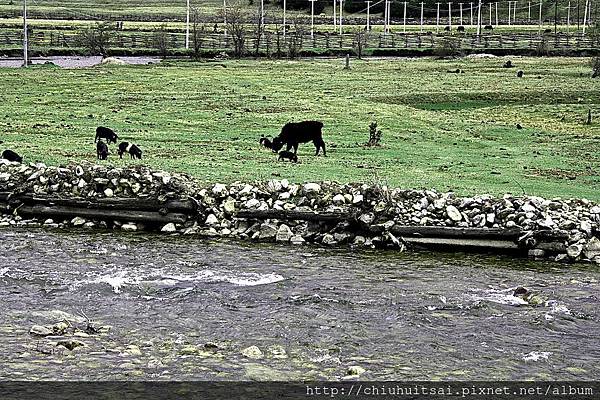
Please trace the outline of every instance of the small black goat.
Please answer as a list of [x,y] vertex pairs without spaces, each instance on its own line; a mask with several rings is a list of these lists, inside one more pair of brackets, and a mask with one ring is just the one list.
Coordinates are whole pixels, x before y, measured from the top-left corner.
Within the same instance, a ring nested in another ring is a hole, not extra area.
[[298,158],[296,154],[289,151],[281,151],[277,154],[279,154],[278,161],[281,161],[285,159],[289,159],[291,163],[292,162],[296,163],[298,162]]
[[96,147],[97,149],[97,158],[100,160],[106,160],[108,156],[108,152],[109,150],[107,144],[105,143],[101,140],[99,140]]
[[142,159],[142,151],[139,147],[132,143],[126,142],[121,142],[118,147],[118,154],[122,160],[122,156],[125,152],[129,153],[132,159]]

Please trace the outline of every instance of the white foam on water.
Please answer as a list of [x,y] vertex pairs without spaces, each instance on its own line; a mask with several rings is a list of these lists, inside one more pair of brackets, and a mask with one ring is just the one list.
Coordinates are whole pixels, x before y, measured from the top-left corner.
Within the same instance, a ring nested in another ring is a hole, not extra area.
[[525,361],[531,361],[536,362],[542,360],[548,360],[549,356],[552,355],[552,352],[538,352],[534,351],[524,355],[522,359]]
[[490,301],[499,304],[518,306],[530,304],[523,299],[519,297],[513,295],[515,288],[509,288],[507,289],[491,289],[487,290],[477,289],[472,289],[472,291],[481,292],[481,294],[474,294],[470,296],[474,300],[481,300]]
[[8,267],[2,267],[4,268],[0,268],[0,277],[2,277],[7,274],[7,272],[11,269]]
[[122,271],[115,274],[100,275],[97,279],[87,282],[92,283],[105,283],[111,286],[114,293],[120,293],[121,289],[124,285],[135,285],[139,284],[142,280],[142,276],[132,276],[125,271]]

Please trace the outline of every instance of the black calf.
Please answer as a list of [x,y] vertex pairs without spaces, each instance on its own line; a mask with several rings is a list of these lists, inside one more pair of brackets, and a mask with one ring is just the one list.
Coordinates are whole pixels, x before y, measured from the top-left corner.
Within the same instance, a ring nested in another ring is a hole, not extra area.
[[97,143],[97,158],[100,160],[106,160],[108,156],[108,147],[106,143],[105,143],[101,140],[100,139]]
[[457,29],[458,32],[465,32],[465,27],[461,25],[462,26],[458,26]]
[[484,28],[484,30],[492,30],[494,29],[492,25],[485,25]]
[[139,147],[134,144],[127,142],[120,142],[118,150],[118,154],[122,160],[122,156],[125,152],[129,153],[132,159],[142,159],[142,151]]
[[319,121],[302,121],[304,122],[294,123],[291,122],[284,125],[279,136],[273,138],[272,149],[277,152],[286,144],[287,146],[286,150],[294,149],[294,154],[296,154],[299,143],[305,143],[312,141],[316,149],[316,155],[318,155],[321,148],[322,148],[324,157],[326,154],[325,144],[322,138],[322,133],[323,123]]
[[20,156],[15,152],[9,149],[7,149],[2,152],[2,158],[12,162],[17,162],[22,163],[23,158]]
[[280,151],[279,154],[278,161],[281,161],[285,159],[289,159],[292,162],[298,162],[298,158],[296,154],[289,151]]
[[101,127],[97,127],[96,131],[95,142],[96,142],[101,138],[107,139],[107,143],[111,143],[111,142],[116,144],[118,137],[118,136],[115,132],[108,128],[100,126]]
[[272,149],[273,145],[270,139],[262,135],[260,139],[259,140],[260,145],[266,148],[271,149]]

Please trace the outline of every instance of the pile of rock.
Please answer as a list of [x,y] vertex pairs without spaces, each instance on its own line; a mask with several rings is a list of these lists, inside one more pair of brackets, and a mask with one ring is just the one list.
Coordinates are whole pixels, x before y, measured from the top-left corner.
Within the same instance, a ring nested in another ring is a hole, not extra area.
[[[188,175],[155,171],[143,166],[115,168],[91,164],[82,164],[63,167],[49,167],[43,164],[21,165],[0,160],[0,192],[27,193],[51,197],[104,198],[108,197],[145,198],[162,201],[173,199],[193,199],[198,206],[197,212],[184,223],[170,222],[160,226],[162,232],[191,234],[301,244],[307,242],[329,245],[348,244],[404,248],[402,238],[394,236],[392,228],[400,226],[422,226],[513,229],[522,233],[523,241],[528,248],[535,248],[535,240],[529,233],[536,231],[559,233],[566,239],[560,244],[566,250],[557,258],[574,260],[587,259],[600,261],[600,241],[595,237],[600,221],[600,206],[585,199],[546,199],[539,197],[506,195],[500,198],[487,195],[460,198],[453,193],[440,193],[434,190],[410,190],[392,189],[379,185],[357,184],[341,184],[330,182],[295,184],[283,179],[264,182],[201,185]],[[55,222],[45,218],[39,221],[22,219],[10,213],[3,216],[0,225],[30,225],[43,223],[48,226],[116,227],[125,230],[141,230],[143,226],[127,221],[109,221],[89,220],[79,217]],[[240,217],[239,211],[278,211],[282,212],[327,213],[344,216],[336,220],[313,220]]]
[[138,197],[157,198],[163,200],[171,198],[180,198],[198,191],[197,182],[187,175],[160,171],[154,171],[144,166],[133,166],[125,168],[119,168],[87,163],[58,167],[46,165],[42,163],[21,164],[0,159],[0,192],[27,193],[38,195],[50,195],[60,197],[81,197],[85,198],[120,197]]

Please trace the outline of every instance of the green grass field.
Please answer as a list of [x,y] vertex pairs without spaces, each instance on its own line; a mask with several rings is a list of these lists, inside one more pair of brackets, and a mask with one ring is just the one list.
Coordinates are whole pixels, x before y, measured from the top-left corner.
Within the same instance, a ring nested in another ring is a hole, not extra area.
[[[413,59],[352,61],[352,70],[344,70],[342,60],[274,61],[181,62],[141,67],[97,67],[75,71],[44,67],[0,70],[0,140],[29,160],[55,164],[84,160],[95,162],[94,130],[99,124],[114,128],[124,140],[134,141],[144,149],[144,163],[156,168],[190,173],[204,181],[264,180],[275,176],[293,181],[326,180],[370,182],[379,180],[397,187],[453,190],[463,194],[509,192],[600,200],[599,154],[600,126],[600,80],[590,78],[589,60],[560,58],[513,58],[513,63],[526,73],[522,80],[515,77],[516,69],[502,69],[505,58],[451,60]],[[328,157],[314,157],[312,143],[300,145],[300,164],[277,162],[275,155],[257,146],[260,134],[276,135],[285,122],[316,118],[325,122],[324,137],[328,147]],[[376,120],[383,132],[383,147],[365,149],[370,121]],[[126,166],[134,161],[118,159],[114,145],[109,163]],[[584,125],[589,108],[596,119],[592,125]],[[458,68],[465,70],[464,75],[446,72]],[[525,128],[517,131],[517,122]]]

